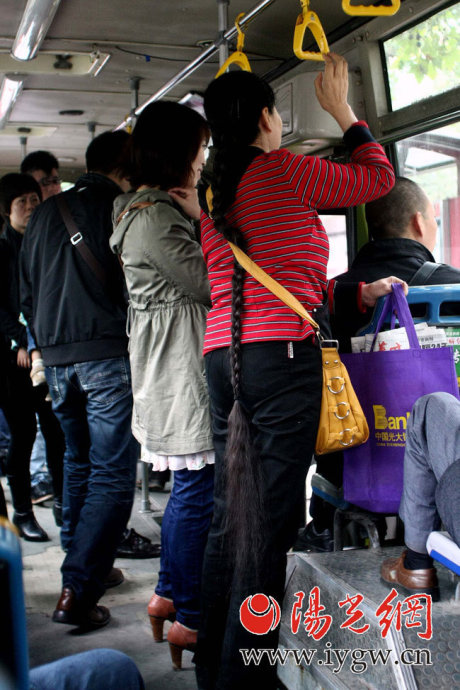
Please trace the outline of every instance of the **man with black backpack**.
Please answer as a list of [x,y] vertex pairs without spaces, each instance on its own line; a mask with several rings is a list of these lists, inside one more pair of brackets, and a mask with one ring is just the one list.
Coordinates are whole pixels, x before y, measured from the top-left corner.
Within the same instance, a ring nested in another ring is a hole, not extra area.
[[[373,308],[356,308],[356,285],[370,283],[390,275],[396,276],[411,285],[460,284],[460,270],[449,265],[436,263],[432,253],[436,244],[438,226],[435,217],[433,205],[419,185],[407,178],[398,177],[389,193],[365,205],[365,212],[370,240],[360,249],[349,270],[329,282],[329,301],[333,337],[339,340],[341,352],[351,352],[350,338],[371,321]],[[299,534],[294,550],[320,552],[333,550],[333,520],[335,507],[314,494],[310,508],[310,513],[313,519]],[[343,469],[342,453],[317,457],[317,472],[335,486],[341,486]],[[446,313],[460,315],[460,303],[450,303],[446,308]],[[336,291],[338,300],[333,300]],[[340,290],[335,289],[340,284]]]
[[[370,240],[360,249],[349,270],[331,280],[330,295],[336,284],[340,283],[340,305],[346,301],[346,285],[350,284],[351,295],[350,304],[356,305],[356,283],[362,282],[369,283],[390,275],[396,276],[405,281],[410,285],[435,285],[460,283],[460,270],[449,265],[436,263],[432,253],[436,244],[438,227],[435,216],[433,205],[420,186],[408,178],[398,177],[392,190],[382,197],[365,205],[365,212]],[[351,351],[350,338],[371,320],[372,310],[364,307],[361,311],[339,308],[331,310],[331,326],[335,337],[339,339],[342,353]],[[460,305],[450,306],[451,313],[460,314]]]

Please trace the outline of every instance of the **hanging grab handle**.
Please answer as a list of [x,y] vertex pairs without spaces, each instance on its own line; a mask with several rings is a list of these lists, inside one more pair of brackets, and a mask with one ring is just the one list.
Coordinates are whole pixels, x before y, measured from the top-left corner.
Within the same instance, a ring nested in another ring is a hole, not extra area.
[[231,54],[217,72],[215,78],[219,77],[228,69],[231,64],[237,65],[241,70],[251,72],[251,68],[247,56],[243,53],[244,39],[245,37],[243,32],[240,27],[239,23],[245,13],[241,13],[236,17],[235,24],[238,33],[237,42],[237,50]]
[[[309,0],[300,0],[302,9],[302,13],[298,15],[294,32],[293,47],[294,53],[299,60],[314,60],[319,61],[323,60],[322,54],[329,53],[328,42],[319,18],[315,12],[309,10]],[[305,32],[308,28],[313,35],[319,48],[319,52],[309,51],[305,51],[302,49]]]
[[391,5],[367,5],[369,6],[361,5],[351,5],[349,0],[342,0],[342,8],[344,12],[352,16],[390,16],[396,14],[400,7],[400,0],[391,0]]

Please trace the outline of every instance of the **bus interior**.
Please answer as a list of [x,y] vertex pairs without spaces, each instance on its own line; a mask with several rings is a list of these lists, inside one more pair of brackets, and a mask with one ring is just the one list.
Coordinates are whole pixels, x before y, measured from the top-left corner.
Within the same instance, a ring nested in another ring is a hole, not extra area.
[[[418,182],[433,203],[439,229],[434,259],[460,268],[460,2],[442,0],[326,0],[186,0],[182,3],[110,0],[1,0],[2,24],[0,39],[0,176],[18,170],[25,155],[38,149],[50,151],[58,158],[63,188],[70,187],[85,169],[84,153],[91,139],[105,130],[134,127],[137,115],[150,102],[165,98],[201,109],[201,94],[227,59],[230,69],[248,68],[267,79],[275,89],[277,107],[283,119],[282,146],[301,153],[342,161],[346,154],[337,124],[316,104],[313,81],[322,66],[321,52],[327,47],[348,59],[351,106],[387,151],[397,173]],[[165,650],[152,641],[145,609],[155,582],[157,561],[121,561],[127,579],[120,592],[112,591],[105,597],[114,613],[114,622],[102,631],[79,638],[52,624],[50,616],[59,587],[59,569],[62,553],[49,509],[42,508],[40,518],[53,540],[45,545],[22,542],[30,663],[35,666],[73,652],[103,646],[124,650],[138,663],[148,689],[196,688],[191,657],[183,672],[173,673]],[[410,630],[398,631],[384,641],[375,626],[363,640],[338,629],[332,647],[355,649],[359,643],[377,649],[428,648],[430,661],[419,665],[368,665],[364,670],[334,669],[333,665],[279,663],[280,686],[292,690],[307,688],[460,688],[459,602],[454,601],[456,582],[447,571],[441,575],[449,597],[436,606],[434,638],[422,641]],[[381,549],[290,557],[287,592],[319,586],[331,605],[347,592],[362,592],[369,612],[382,600],[388,590],[377,580]],[[368,235],[359,209],[326,213],[321,216],[330,238],[329,278],[345,271]],[[137,490],[132,526],[159,542],[161,518],[168,494],[144,496]],[[308,639],[293,638],[286,623],[280,635],[285,648],[316,646]]]

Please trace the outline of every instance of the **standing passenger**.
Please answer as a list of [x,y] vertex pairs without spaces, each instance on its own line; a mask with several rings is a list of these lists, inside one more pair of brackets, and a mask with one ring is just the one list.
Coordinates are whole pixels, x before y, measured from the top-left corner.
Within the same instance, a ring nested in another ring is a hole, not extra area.
[[[54,622],[98,628],[109,622],[109,609],[96,605],[109,581],[112,586],[122,581],[122,572],[112,568],[117,548],[129,518],[133,501],[138,449],[131,432],[132,397],[130,372],[125,329],[126,315],[123,273],[109,246],[112,202],[126,183],[119,170],[119,162],[129,134],[123,132],[106,132],[95,138],[86,151],[87,174],[81,176],[72,190],[48,198],[33,216],[24,239],[21,260],[21,293],[23,310],[42,353],[54,410],[62,426],[66,439],[64,507],[69,509],[68,533],[60,536],[67,553],[61,568],[63,589],[53,615]],[[80,253],[79,245],[87,255]]]
[[353,162],[343,165],[281,149],[282,120],[275,108],[273,89],[254,74],[233,71],[213,81],[206,90],[204,105],[216,150],[211,185],[213,196],[211,216],[202,215],[202,241],[211,286],[212,308],[208,316],[204,350],[211,405],[216,463],[214,514],[205,553],[202,590],[203,608],[195,660],[200,688],[275,689],[277,668],[264,661],[259,666],[245,666],[239,649],[277,648],[278,630],[257,636],[244,630],[238,615],[245,598],[260,592],[282,602],[287,551],[293,544],[304,501],[305,478],[315,446],[321,401],[321,354],[312,328],[235,263],[227,239],[236,244],[295,295],[310,312],[321,305],[326,286],[326,269],[329,250],[328,239],[316,210],[356,205],[381,195],[392,187],[395,174],[380,145],[376,143],[364,122],[359,122],[347,102],[348,65],[339,55],[325,55],[325,70],[315,81],[318,100],[340,125]]
[[[62,527],[62,494],[63,472],[63,453],[61,453],[59,464],[55,463],[54,468],[51,468],[52,478],[49,473],[50,468],[45,466],[42,450],[44,445],[43,437],[38,435],[32,452],[30,472],[31,471],[32,503],[37,504],[47,500],[52,492],[54,496],[53,510],[57,525]],[[47,151],[40,150],[28,154],[21,163],[21,173],[28,174],[32,176],[40,186],[43,201],[52,196],[61,192],[61,182],[59,176],[59,163],[55,156]],[[42,357],[38,349],[31,350],[32,367],[31,376],[35,387],[40,382],[46,382]],[[33,344],[29,343],[29,351]]]
[[153,464],[153,470],[174,469],[173,489],[162,522],[162,542],[159,581],[148,607],[155,640],[162,641],[163,620],[178,618],[167,634],[174,666],[181,667],[182,648],[193,649],[197,637],[202,559],[212,511],[213,471],[214,455],[202,351],[207,312],[210,305],[210,294],[206,268],[193,219],[198,219],[200,214],[196,186],[204,164],[208,133],[206,122],[199,114],[185,106],[168,102],[157,102],[146,108],[141,114],[132,134],[128,175],[137,192],[116,199],[114,211],[116,226],[109,244],[122,258],[130,301],[129,311],[130,351],[134,401],[133,433],[144,448],[144,460]]
[[[17,173],[9,173],[0,179],[0,214],[6,223],[0,241],[0,404],[10,429],[10,443],[5,465],[14,509],[13,521],[23,538],[30,541],[46,541],[50,538],[37,522],[32,509],[30,473],[30,459],[36,432],[36,422],[35,413],[38,406],[44,407],[46,393],[42,387],[33,388],[30,376],[30,360],[26,327],[20,316],[19,257],[25,231],[33,211],[41,202],[40,186],[31,176]],[[53,442],[62,465],[63,444],[56,448],[61,439],[59,426],[50,409],[47,414],[54,420],[56,434],[53,441],[53,427],[50,428],[50,449]]]

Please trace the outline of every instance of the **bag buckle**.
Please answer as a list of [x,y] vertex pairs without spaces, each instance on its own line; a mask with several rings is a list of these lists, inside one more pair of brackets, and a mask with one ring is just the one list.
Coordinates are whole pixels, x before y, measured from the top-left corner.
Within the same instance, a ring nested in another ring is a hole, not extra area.
[[83,240],[83,236],[82,236],[81,232],[78,232],[76,233],[70,237],[70,242],[71,240],[72,245],[76,246],[79,242]]
[[338,350],[339,346],[339,344],[338,340],[330,339],[326,339],[322,337],[321,336],[321,341],[320,345],[321,349],[326,348],[333,348]]

